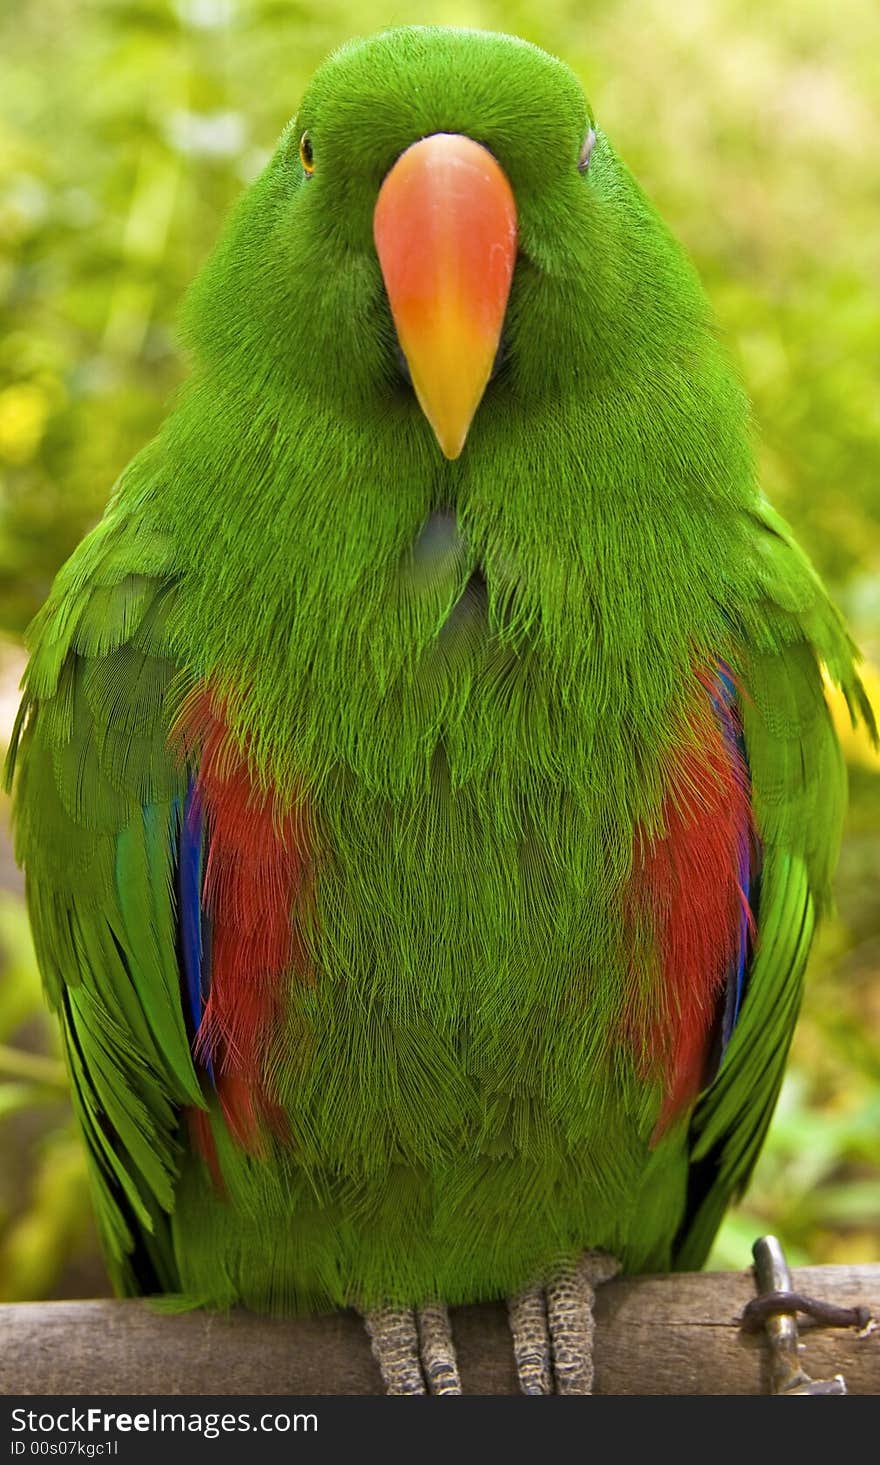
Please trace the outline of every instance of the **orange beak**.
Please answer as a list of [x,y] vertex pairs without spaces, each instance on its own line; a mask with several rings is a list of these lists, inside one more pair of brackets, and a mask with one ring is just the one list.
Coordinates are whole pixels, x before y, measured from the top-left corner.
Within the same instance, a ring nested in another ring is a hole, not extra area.
[[460,456],[472,420],[486,388],[498,350],[516,256],[517,214],[512,189],[501,167],[487,149],[466,136],[438,133],[413,144],[399,158],[382,183],[374,213],[374,238],[399,343],[407,362],[415,393],[447,459]]

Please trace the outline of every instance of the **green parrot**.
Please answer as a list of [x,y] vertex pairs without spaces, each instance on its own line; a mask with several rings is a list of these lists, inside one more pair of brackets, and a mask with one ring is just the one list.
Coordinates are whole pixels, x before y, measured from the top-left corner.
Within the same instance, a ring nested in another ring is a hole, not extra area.
[[523,1391],[590,1392],[591,1287],[613,1271],[699,1267],[727,1205],[748,1181],[778,1094],[814,927],[828,901],[845,799],[844,768],[823,693],[822,667],[870,725],[851,640],[815,573],[755,484],[746,405],[691,265],[610,145],[569,68],[510,35],[412,26],[351,43],[327,59],[189,294],[182,321],[193,371],[158,435],[122,472],[103,518],[64,567],[30,632],[31,658],[8,766],[37,957],[63,1039],[107,1263],[119,1293],[176,1293],[185,1305],[291,1314],[353,1305],[363,1313],[391,1392],[460,1389],[446,1304],[506,1296]]

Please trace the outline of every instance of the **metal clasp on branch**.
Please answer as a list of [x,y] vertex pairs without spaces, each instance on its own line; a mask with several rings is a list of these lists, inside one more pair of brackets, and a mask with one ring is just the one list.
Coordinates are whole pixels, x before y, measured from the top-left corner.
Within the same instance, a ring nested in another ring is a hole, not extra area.
[[771,1357],[771,1392],[775,1395],[843,1395],[847,1393],[846,1382],[840,1373],[829,1379],[813,1380],[800,1365],[797,1314],[802,1313],[822,1325],[833,1327],[855,1327],[865,1336],[877,1327],[867,1308],[862,1306],[845,1308],[794,1292],[791,1274],[780,1242],[773,1235],[757,1239],[753,1247],[754,1269],[759,1295],[745,1307],[739,1324],[745,1332],[767,1331]]

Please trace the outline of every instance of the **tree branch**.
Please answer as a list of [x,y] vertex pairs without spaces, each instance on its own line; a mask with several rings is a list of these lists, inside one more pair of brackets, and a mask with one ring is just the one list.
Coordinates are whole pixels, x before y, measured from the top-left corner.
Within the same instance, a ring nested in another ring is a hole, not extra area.
[[[7,1394],[195,1394],[316,1395],[381,1393],[381,1383],[362,1325],[354,1313],[276,1321],[241,1312],[226,1316],[202,1312],[166,1315],[139,1301],[34,1302],[0,1307],[0,1392]],[[739,1331],[738,1318],[755,1291],[751,1272],[690,1274],[619,1279],[598,1289],[595,1392],[632,1395],[671,1394],[752,1394],[769,1392],[765,1339]],[[454,1309],[452,1319],[465,1393],[511,1394],[517,1391],[504,1305],[489,1303]],[[880,1393],[880,1331],[862,1339],[854,1332],[802,1327],[804,1367],[816,1378],[844,1372],[850,1393]],[[844,1305],[865,1304],[880,1317],[880,1265],[802,1268],[794,1274],[795,1289]]]

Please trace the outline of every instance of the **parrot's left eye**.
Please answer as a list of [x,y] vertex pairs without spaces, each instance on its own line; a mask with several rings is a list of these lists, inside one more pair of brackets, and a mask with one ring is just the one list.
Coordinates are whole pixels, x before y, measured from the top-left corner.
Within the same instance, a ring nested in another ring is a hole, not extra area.
[[313,149],[310,137],[308,132],[304,132],[300,140],[299,149],[299,158],[307,178],[313,174],[315,166]]
[[596,138],[595,132],[591,127],[587,134],[581,149],[578,161],[578,170],[582,173],[586,173],[588,169]]

